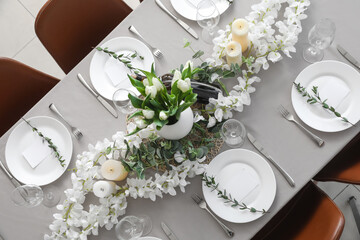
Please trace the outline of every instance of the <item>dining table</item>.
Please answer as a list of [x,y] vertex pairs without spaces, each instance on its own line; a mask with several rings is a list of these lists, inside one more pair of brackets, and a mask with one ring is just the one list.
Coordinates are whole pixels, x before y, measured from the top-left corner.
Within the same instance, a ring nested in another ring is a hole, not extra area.
[[[234,118],[240,120],[245,126],[266,148],[279,165],[286,170],[296,183],[295,187],[291,187],[278,170],[271,164],[276,180],[276,196],[269,211],[257,220],[246,223],[237,223],[223,222],[235,232],[234,239],[250,239],[267,224],[288,201],[344,148],[360,131],[359,124],[339,132],[322,132],[306,127],[324,140],[325,144],[321,148],[315,143],[300,129],[282,117],[277,109],[280,104],[295,114],[291,101],[291,93],[293,82],[301,71],[309,65],[302,57],[302,49],[307,42],[309,29],[322,18],[330,18],[336,23],[336,35],[333,44],[325,50],[325,60],[335,60],[350,64],[338,52],[335,47],[338,42],[356,58],[360,60],[360,49],[357,41],[360,37],[360,31],[356,23],[360,2],[356,0],[339,1],[335,0],[313,0],[306,13],[308,17],[302,21],[302,28],[295,51],[290,58],[285,57],[282,61],[270,65],[269,70],[261,70],[258,75],[262,81],[253,85],[257,90],[251,96],[251,105],[245,106],[242,112],[234,114]],[[39,116],[57,117],[50,111],[49,105],[54,102],[69,122],[81,129],[83,136],[80,140],[73,138],[73,153],[69,169],[74,168],[77,155],[88,149],[88,145],[112,136],[118,131],[126,131],[126,116],[122,113],[115,119],[77,79],[79,72],[90,85],[90,63],[96,50],[94,49],[46,95],[24,115],[24,118]],[[205,51],[205,56],[210,56],[213,46],[202,41],[201,29],[197,22],[185,19],[175,12],[169,0],[161,0],[165,6],[197,32],[200,37],[197,41],[157,6],[154,0],[145,0],[106,37],[99,45],[115,37],[126,36],[136,38],[127,28],[133,24],[147,41],[162,50],[163,58],[155,58],[156,74],[162,75],[180,66],[192,57],[193,53],[188,49],[183,48],[185,38],[192,42],[192,48]],[[176,196],[167,195],[155,201],[148,199],[129,199],[125,215],[147,215],[151,218],[153,227],[149,235],[162,239],[168,239],[161,227],[161,222],[165,222],[180,240],[215,240],[228,238],[215,221],[192,200],[191,195],[195,193],[202,195],[201,176],[189,179],[190,183],[183,194],[179,190]],[[1,172],[0,177],[1,192],[0,197],[0,234],[5,239],[27,240],[43,239],[44,234],[50,234],[49,225],[54,220],[53,215],[59,211],[55,207],[49,208],[42,205],[32,208],[16,207],[9,197],[14,188],[5,174]],[[219,27],[223,28],[235,18],[245,17],[251,10],[251,6],[260,0],[234,0],[234,2],[220,17]],[[50,185],[57,187],[62,192],[72,186],[71,171],[66,171],[62,176]],[[0,160],[5,163],[5,149],[10,133],[23,120],[20,120],[0,138]],[[88,239],[100,239],[105,240],[116,239],[115,231],[102,228],[97,236],[89,236]],[[89,193],[85,202],[85,206],[91,202],[98,203],[98,198]],[[253,151],[257,151],[247,139],[242,148]],[[223,80],[227,86],[233,85],[236,78]],[[221,152],[229,149],[224,143]],[[62,193],[61,202],[66,198]]]

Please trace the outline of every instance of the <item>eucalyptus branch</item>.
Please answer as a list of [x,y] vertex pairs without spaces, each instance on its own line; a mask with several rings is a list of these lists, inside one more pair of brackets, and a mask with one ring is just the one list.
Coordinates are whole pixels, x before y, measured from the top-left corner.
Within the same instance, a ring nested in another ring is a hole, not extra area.
[[108,50],[108,48],[107,47],[103,48],[99,47],[96,47],[97,50],[106,53],[110,56],[122,63],[132,72],[138,74],[140,74],[140,72],[135,68],[133,66],[131,62],[131,61],[137,57],[139,57],[142,61],[144,58],[144,57],[140,55],[135,51],[136,52],[127,55],[123,54],[121,54],[117,55],[115,52]]
[[55,146],[51,139],[45,136],[40,132],[39,132],[37,128],[33,127],[30,123],[30,122],[23,118],[22,118],[32,129],[34,133],[35,131],[38,135],[38,136],[42,138],[43,142],[46,141],[48,143],[48,147],[54,152],[55,156],[58,160],[61,166],[64,167],[65,167],[65,159],[63,159],[63,156],[61,156],[56,145]]
[[192,42],[190,42],[186,39],[184,39],[185,44],[184,47],[184,48],[189,47],[192,51],[195,54],[191,57],[194,59],[199,59],[203,62],[205,61],[200,57],[205,54],[204,53],[204,52],[200,50],[196,51],[192,48],[191,43]]
[[254,213],[259,212],[263,214],[268,213],[265,209],[259,210],[255,209],[254,207],[250,207],[245,204],[246,203],[241,202],[241,203],[231,196],[230,192],[229,194],[225,189],[220,191],[219,187],[219,183],[216,183],[215,178],[214,176],[207,176],[205,172],[202,176],[202,180],[206,186],[212,190],[217,192],[218,197],[224,200],[224,203],[230,203],[232,208],[237,208],[240,210],[247,210]]
[[321,98],[319,94],[318,87],[319,86],[313,86],[312,91],[314,95],[309,94],[306,90],[305,87],[301,86],[300,83],[295,83],[294,81],[294,85],[299,93],[302,94],[303,97],[307,97],[307,103],[312,104],[318,103],[322,105],[323,108],[328,110],[333,113],[336,117],[343,119],[341,120],[352,125],[353,126],[355,125],[350,122],[349,122],[347,118],[342,116],[339,112],[337,112],[335,108],[331,106],[330,106],[326,103],[327,99],[323,100]]

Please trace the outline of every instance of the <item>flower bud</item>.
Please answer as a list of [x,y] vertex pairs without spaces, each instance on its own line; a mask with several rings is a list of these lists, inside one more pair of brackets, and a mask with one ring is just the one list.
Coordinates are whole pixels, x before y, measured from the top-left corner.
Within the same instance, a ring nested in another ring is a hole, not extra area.
[[146,126],[147,128],[147,125],[144,120],[144,119],[137,117],[134,121],[137,127],[141,129],[145,128]]
[[157,90],[157,91],[161,91],[163,88],[163,86],[159,79],[155,78],[152,79],[153,86],[155,86]]
[[193,68],[193,62],[189,60],[190,61],[187,61],[184,67],[184,70],[183,71],[187,69],[188,68],[190,68],[190,72]]
[[149,86],[149,82],[147,78],[145,78],[142,82],[145,87],[148,86]]
[[183,80],[178,80],[177,86],[183,93],[189,90],[190,88],[189,84]]
[[152,110],[142,110],[142,112],[145,118],[148,119],[152,119],[154,116],[155,112]]
[[146,86],[145,91],[146,95],[149,95],[150,93],[151,97],[151,98],[155,98],[157,94],[157,90],[155,86]]
[[159,119],[162,120],[166,120],[168,117],[168,115],[163,111],[162,110],[159,114]]
[[182,76],[180,71],[179,70],[175,70],[174,73],[173,80],[172,78],[171,86],[173,86],[173,85],[176,81],[181,79]]

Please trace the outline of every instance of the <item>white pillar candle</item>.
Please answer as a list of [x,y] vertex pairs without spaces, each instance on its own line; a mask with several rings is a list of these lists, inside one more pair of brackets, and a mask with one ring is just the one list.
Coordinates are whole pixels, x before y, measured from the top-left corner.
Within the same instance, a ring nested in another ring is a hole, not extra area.
[[127,177],[128,173],[120,161],[110,159],[104,162],[101,167],[101,173],[104,178],[108,180],[116,181],[120,181],[125,179]]
[[235,64],[237,63],[240,67],[242,63],[242,48],[240,44],[240,43],[234,41],[230,41],[226,47],[226,58],[227,64],[231,66],[231,64]]
[[232,24],[232,40],[237,42],[241,44],[242,50],[242,52],[245,52],[247,50],[249,42],[248,37],[249,24],[248,23],[245,19],[236,19]]
[[116,185],[114,182],[106,181],[97,181],[93,186],[93,192],[97,197],[102,198],[107,197],[116,192]]

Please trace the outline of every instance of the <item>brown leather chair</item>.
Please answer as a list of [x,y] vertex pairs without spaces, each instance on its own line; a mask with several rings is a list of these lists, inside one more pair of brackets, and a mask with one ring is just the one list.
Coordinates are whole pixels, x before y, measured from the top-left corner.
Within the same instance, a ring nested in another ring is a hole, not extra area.
[[65,73],[67,73],[71,70],[95,47],[133,10],[122,0],[48,0],[38,13],[35,23],[35,32],[42,43]]
[[312,182],[309,182],[280,212],[271,219],[269,223],[254,236],[253,240],[318,240],[335,240],[340,238],[344,227],[344,217],[342,213],[331,199],[320,189]]
[[29,110],[51,89],[60,81],[53,77],[14,60],[7,58],[0,58],[0,117],[0,137]]
[[338,154],[332,159],[330,163],[317,174],[314,178],[314,180],[319,181],[334,181],[355,184],[360,184],[360,132],[355,138],[351,140],[349,144]]

